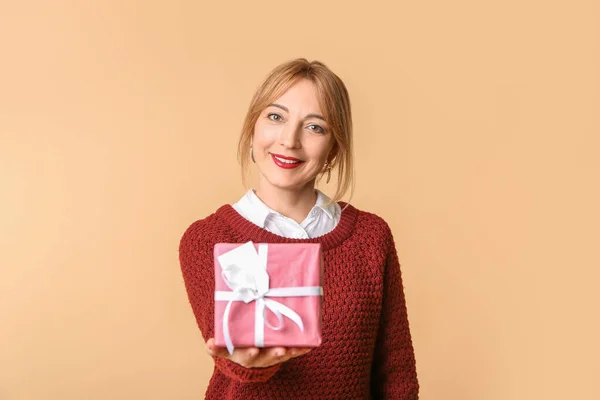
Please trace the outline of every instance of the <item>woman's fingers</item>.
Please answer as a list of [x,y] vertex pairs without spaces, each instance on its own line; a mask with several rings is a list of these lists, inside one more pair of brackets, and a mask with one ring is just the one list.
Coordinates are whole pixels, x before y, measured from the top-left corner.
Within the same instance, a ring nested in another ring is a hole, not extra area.
[[272,357],[270,358],[277,359],[284,358],[286,355],[287,349],[283,347],[273,347],[275,348],[265,349],[268,351],[265,351],[266,355]]
[[240,348],[235,348],[232,356],[227,352],[226,348],[217,346],[213,337],[206,342],[207,352],[210,356],[226,358],[238,364],[248,368],[267,367],[275,365],[305,354],[309,352],[312,348],[293,348],[277,347],[260,349],[256,347]]
[[206,342],[207,352],[210,356],[227,358],[230,356],[229,355],[226,348],[216,346],[214,338],[211,338]]
[[284,362],[296,357],[303,355],[309,352],[312,348],[294,348],[277,347],[273,348],[261,349],[261,358],[256,360],[258,364],[259,362],[263,366],[269,366]]
[[291,348],[290,350],[293,352],[294,356],[295,357],[303,355],[311,351],[313,349],[309,347],[306,348]]
[[208,354],[213,357],[219,357],[228,359],[239,364],[243,366],[252,366],[254,363],[254,361],[260,353],[260,349],[254,347],[246,348],[236,348],[231,356],[225,347],[216,346],[214,338],[210,338],[206,343],[207,351]]
[[253,347],[248,347],[250,348],[235,349],[233,355],[229,358],[233,361],[245,367],[250,368],[256,366],[256,361],[260,354],[260,349]]
[[237,362],[241,365],[250,368],[257,368],[273,366],[282,362],[286,361],[285,356],[286,352],[286,348],[267,348],[261,349],[253,347],[253,348],[240,349],[239,353],[237,353],[238,349],[234,350],[234,354],[231,358],[232,361]]

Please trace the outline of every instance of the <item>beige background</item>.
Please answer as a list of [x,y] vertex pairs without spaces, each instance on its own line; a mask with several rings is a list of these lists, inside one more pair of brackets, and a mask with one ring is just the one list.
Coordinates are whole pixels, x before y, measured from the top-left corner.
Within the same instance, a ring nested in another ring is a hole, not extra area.
[[1,2],[0,19],[0,400],[201,399],[212,369],[187,301],[177,259],[178,240],[188,224],[243,195],[235,153],[238,132],[253,91],[272,66],[298,56],[322,60],[344,79],[351,94],[355,123],[358,185],[353,204],[382,216],[392,225],[402,265],[423,399],[475,400],[599,399],[600,324],[598,314],[600,219],[600,7],[598,1],[436,1],[423,3],[275,2],[203,3],[198,1]]

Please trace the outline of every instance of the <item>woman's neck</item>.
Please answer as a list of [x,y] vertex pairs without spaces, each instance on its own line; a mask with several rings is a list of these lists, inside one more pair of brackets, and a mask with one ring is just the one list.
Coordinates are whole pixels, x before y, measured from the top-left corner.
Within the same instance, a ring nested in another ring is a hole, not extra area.
[[315,204],[317,199],[317,194],[314,186],[314,182],[309,183],[300,189],[282,189],[269,184],[261,184],[260,181],[255,193],[260,200],[264,202],[267,206],[275,211],[300,223],[305,219]]

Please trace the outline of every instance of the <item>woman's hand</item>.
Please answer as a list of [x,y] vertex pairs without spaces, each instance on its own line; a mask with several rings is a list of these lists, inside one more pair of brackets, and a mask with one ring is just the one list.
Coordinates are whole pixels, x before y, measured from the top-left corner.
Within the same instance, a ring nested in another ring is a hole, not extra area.
[[287,348],[283,347],[265,348],[247,347],[249,348],[235,348],[232,355],[229,354],[226,348],[216,346],[214,338],[210,338],[206,344],[207,348],[207,352],[210,356],[226,358],[246,368],[262,368],[271,366],[288,361],[288,360],[305,354],[309,352],[312,348]]

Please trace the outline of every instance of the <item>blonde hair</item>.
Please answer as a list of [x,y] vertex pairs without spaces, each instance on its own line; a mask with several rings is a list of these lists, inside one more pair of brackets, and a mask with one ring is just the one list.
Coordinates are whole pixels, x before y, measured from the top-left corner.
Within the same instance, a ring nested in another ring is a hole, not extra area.
[[[353,142],[351,109],[348,92],[342,80],[336,75],[324,64],[318,61],[310,62],[303,58],[298,58],[282,64],[274,68],[255,92],[247,112],[238,144],[238,160],[242,169],[242,182],[247,187],[250,153],[255,124],[263,110],[276,99],[282,95],[300,79],[307,79],[314,83],[318,94],[319,105],[335,141],[333,148],[327,160],[332,169],[337,169],[337,191],[331,198],[331,203],[340,201],[349,190],[351,200],[354,190],[354,175]],[[320,174],[319,181],[325,173]]]

